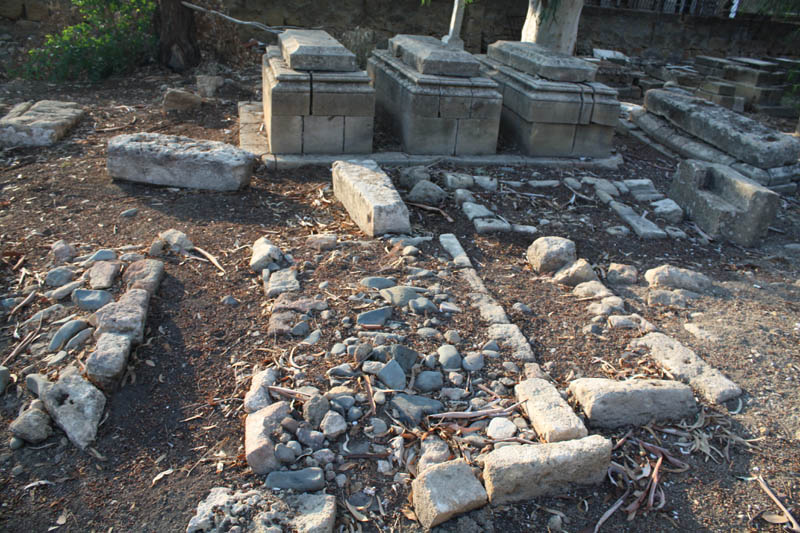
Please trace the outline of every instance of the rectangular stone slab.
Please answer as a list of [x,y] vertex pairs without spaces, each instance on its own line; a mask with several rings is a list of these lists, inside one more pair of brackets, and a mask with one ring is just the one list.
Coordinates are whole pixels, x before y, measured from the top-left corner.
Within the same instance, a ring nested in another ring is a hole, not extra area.
[[510,41],[498,41],[489,45],[487,53],[489,57],[523,72],[550,80],[556,81],[579,82],[593,81],[598,67],[586,61],[568,55],[555,52],[535,43]]
[[633,208],[621,202],[613,201],[610,204],[611,209],[630,226],[637,235],[644,239],[663,239],[667,237],[666,233],[660,229],[658,225],[651,221],[638,215]]
[[313,71],[353,71],[357,70],[356,56],[325,31],[321,30],[307,30],[289,29],[279,35],[279,42],[283,57],[289,67],[294,70]]
[[647,92],[645,98],[645,108],[649,111],[665,118],[683,130],[745,162],[764,169],[797,163],[800,152],[800,139],[779,132],[749,118],[682,91],[655,89]]
[[635,340],[630,344],[634,348],[645,348],[649,349],[651,357],[661,366],[677,379],[686,382],[710,402],[715,403],[721,403],[737,397],[742,394],[740,387],[727,378],[718,370],[709,365],[693,351],[674,339],[661,333],[649,333],[643,337]]
[[412,67],[422,74],[439,76],[472,77],[479,76],[479,63],[472,55],[465,51],[449,48],[440,40],[430,36],[410,35],[400,34],[389,40],[390,49],[394,55],[400,57],[404,63]]
[[533,378],[525,380],[515,386],[516,401],[523,402],[523,407],[533,427],[539,436],[547,442],[555,442],[582,438],[587,435],[587,430],[583,423],[552,383],[544,379]]
[[411,232],[408,209],[388,177],[372,159],[362,161],[335,161],[332,168],[334,194],[343,204],[353,220],[363,232],[372,237],[388,233],[407,233]]
[[574,485],[590,485],[602,483],[610,463],[612,441],[599,435],[593,435],[583,438],[562,442],[532,445],[508,446],[497,449],[488,454],[484,460],[483,479],[491,505],[496,505],[529,500],[540,496],[557,495],[566,492]]
[[568,390],[571,395],[575,397],[586,415],[591,426],[611,429],[629,425],[645,425],[654,419],[658,421],[677,420],[693,416],[696,412],[697,408],[691,388],[680,382],[668,380],[638,379],[623,381],[599,378],[581,378],[571,382]]
[[11,109],[9,113],[0,120],[0,145],[7,146],[50,146],[65,136],[69,130],[76,125],[85,114],[83,110],[77,103],[43,100],[35,103],[31,101],[18,104]]
[[107,151],[107,170],[113,178],[142,183],[175,187],[225,191],[237,190],[249,184],[255,160],[253,154],[230,145],[214,141],[197,140],[185,137],[147,133],[118,135],[109,140]]

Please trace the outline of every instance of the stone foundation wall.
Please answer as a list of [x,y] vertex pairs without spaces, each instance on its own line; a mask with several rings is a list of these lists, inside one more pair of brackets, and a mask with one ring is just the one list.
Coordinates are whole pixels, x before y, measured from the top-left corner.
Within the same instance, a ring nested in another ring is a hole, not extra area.
[[[616,49],[627,54],[675,60],[701,55],[796,55],[800,49],[800,37],[791,34],[798,29],[798,25],[772,22],[762,18],[745,16],[732,21],[719,18],[683,17],[643,11],[623,10],[585,6],[579,28],[578,53],[590,53],[593,47]],[[320,2],[313,0],[224,0],[232,16],[246,20],[256,20],[271,25],[290,25],[324,28],[358,55],[362,68],[368,54],[375,45],[385,46],[387,39],[398,33],[408,33],[441,36],[447,33],[452,5],[452,0],[432,0],[429,6],[423,8],[418,0],[340,0],[336,2]],[[485,52],[488,45],[498,40],[518,40],[525,19],[527,4],[524,0],[480,0],[467,7],[463,35],[468,50],[474,53]],[[249,35],[263,40],[268,36],[243,29]]]

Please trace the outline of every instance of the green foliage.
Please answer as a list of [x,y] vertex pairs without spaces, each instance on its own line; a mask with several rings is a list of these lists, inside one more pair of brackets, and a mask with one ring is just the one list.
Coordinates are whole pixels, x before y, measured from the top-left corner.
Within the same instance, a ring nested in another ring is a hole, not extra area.
[[23,67],[23,76],[32,79],[69,80],[86,79],[97,81],[114,74],[125,72],[147,60],[154,51],[156,39],[153,33],[152,22],[156,7],[156,0],[72,0],[72,4],[77,7],[83,20],[78,24],[64,28],[58,35],[47,35],[43,46],[29,51],[29,56]]

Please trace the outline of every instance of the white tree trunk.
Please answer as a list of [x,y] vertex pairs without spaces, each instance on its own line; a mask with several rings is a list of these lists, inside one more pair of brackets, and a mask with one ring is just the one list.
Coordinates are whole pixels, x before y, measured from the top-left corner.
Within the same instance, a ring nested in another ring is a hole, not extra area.
[[529,0],[529,7],[525,23],[523,27],[521,41],[532,42],[545,46],[553,50],[572,55],[576,44],[579,19],[585,0]]

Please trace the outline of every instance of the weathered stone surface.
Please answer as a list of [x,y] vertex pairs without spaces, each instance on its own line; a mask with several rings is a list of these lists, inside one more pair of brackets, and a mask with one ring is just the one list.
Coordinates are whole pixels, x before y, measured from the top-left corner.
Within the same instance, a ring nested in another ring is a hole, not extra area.
[[587,431],[584,425],[558,391],[549,381],[534,378],[524,380],[515,386],[516,401],[522,402],[531,424],[539,436],[547,442],[553,442],[581,438],[587,435]]
[[277,371],[273,368],[269,368],[256,373],[251,380],[251,385],[244,399],[244,408],[247,413],[255,412],[265,407],[269,406],[272,402],[269,393],[268,387],[274,385],[278,379]]
[[571,264],[566,265],[556,272],[553,277],[553,281],[564,285],[573,286],[589,281],[600,281],[589,262],[581,258]]
[[628,425],[645,425],[653,420],[660,421],[677,420],[694,415],[698,409],[690,387],[676,381],[645,379],[621,381],[597,378],[581,378],[571,382],[568,390],[577,400],[587,417],[590,425],[605,428],[615,428]]
[[121,270],[122,262],[114,261],[97,261],[88,271],[90,289],[106,289],[110,288]]
[[557,52],[532,42],[498,41],[489,45],[487,53],[489,57],[523,72],[550,80],[572,82],[593,82],[598,66],[575,57]]
[[280,423],[290,412],[289,403],[281,401],[247,415],[245,422],[245,453],[247,462],[256,474],[264,474],[272,471],[280,467],[280,463],[274,456],[274,443],[271,435],[280,428]]
[[711,279],[701,273],[694,271],[670,265],[663,265],[646,271],[644,277],[651,287],[662,287],[672,289],[683,289],[697,293],[702,293],[708,291],[712,286]]
[[680,91],[654,89],[647,92],[645,98],[645,106],[648,112],[654,113],[667,119],[685,131],[745,162],[763,169],[795,164],[800,156],[800,139],[785,135],[743,115]]
[[73,303],[79,308],[84,310],[95,311],[113,301],[113,296],[109,291],[101,290],[77,289],[72,292],[71,297]]
[[[268,282],[265,278],[265,293],[268,298],[272,298],[288,292],[298,291],[301,285],[297,279],[297,271],[293,268],[286,268],[271,273],[268,278]],[[268,271],[263,270],[265,275]]]
[[419,295],[415,288],[407,286],[395,286],[380,290],[380,296],[388,303],[397,307],[406,307],[410,301],[417,298]]
[[489,338],[498,342],[503,349],[510,351],[513,359],[525,361],[535,361],[535,356],[531,347],[524,335],[517,325],[508,323],[510,324],[494,324],[490,325],[487,332]]
[[574,263],[576,260],[576,250],[574,242],[566,238],[549,236],[551,237],[541,237],[535,240],[527,249],[527,258],[536,273],[545,273],[554,272],[567,265]]
[[606,287],[599,281],[589,281],[578,284],[573,290],[573,294],[578,298],[588,298],[603,299],[609,297],[614,296],[613,292]]
[[110,392],[114,390],[125,372],[131,347],[131,341],[130,337],[116,333],[104,333],[98,337],[96,348],[86,361],[86,373],[91,382],[103,390]]
[[443,407],[441,401],[433,400],[422,396],[410,395],[402,393],[395,395],[389,403],[398,416],[400,421],[418,426],[422,420],[423,416],[440,412]]
[[53,432],[50,422],[50,418],[47,413],[39,409],[29,408],[22,413],[10,424],[9,429],[12,435],[25,441],[34,444],[42,441],[48,438]]
[[265,484],[268,488],[276,489],[290,489],[299,492],[314,492],[325,488],[325,479],[323,470],[317,467],[313,467],[295,471],[273,471],[268,474]]
[[117,333],[129,336],[134,343],[141,343],[143,339],[144,329],[147,313],[147,308],[149,300],[149,293],[142,289],[130,289],[116,302],[109,303],[97,311],[91,316],[89,321],[95,328],[95,336],[98,337],[104,333]]
[[85,320],[77,319],[68,321],[59,328],[51,340],[48,350],[52,352],[59,350],[73,337],[79,332],[89,327],[89,323]]
[[164,94],[162,101],[162,111],[167,112],[175,111],[182,112],[186,112],[195,110],[201,107],[203,103],[203,98],[192,92],[187,90],[174,88],[168,88]]
[[648,348],[652,358],[675,378],[687,383],[709,401],[715,403],[721,403],[737,397],[742,394],[741,388],[726,377],[719,371],[709,365],[693,351],[676,340],[661,333],[650,333],[641,338],[634,340],[630,345],[635,348],[640,347]]
[[333,183],[335,195],[344,205],[351,217],[361,230],[371,237],[388,233],[407,233],[411,231],[408,210],[388,177],[373,160],[362,161],[338,161],[333,164]]
[[69,130],[78,123],[85,113],[77,103],[43,100],[35,103],[31,101],[18,104],[11,109],[0,121],[0,145],[9,146],[50,146],[65,136]]
[[658,227],[658,225],[647,219],[637,214],[633,208],[621,202],[612,201],[609,205],[613,211],[629,225],[638,236],[644,239],[662,239],[667,237],[666,233]]
[[673,179],[669,195],[686,210],[688,216],[697,223],[700,228],[714,238],[721,237],[743,246],[756,246],[762,241],[776,215],[780,202],[780,196],[774,192],[745,177],[730,167],[696,160],[684,160],[679,165]]
[[454,234],[440,234],[439,239],[440,243],[445,250],[453,257],[453,263],[458,267],[471,267],[472,265],[466,253],[457,238]]
[[106,401],[105,397],[102,392],[82,377],[77,369],[73,367],[67,367],[61,374],[58,381],[39,393],[40,399],[42,399],[48,412],[58,427],[64,431],[71,442],[83,450],[93,441],[96,435],[98,425],[102,416]]
[[389,39],[389,47],[393,54],[400,57],[404,63],[413,68],[419,73],[434,76],[474,77],[479,76],[479,62],[468,52],[451,48],[436,37],[416,35],[407,35],[401,34]]
[[415,203],[419,203],[431,205],[437,205],[443,202],[447,197],[447,193],[439,186],[427,180],[422,180],[417,183],[408,194],[408,201]]
[[250,262],[250,268],[255,271],[260,272],[266,268],[271,263],[280,263],[283,259],[283,254],[279,247],[275,246],[267,237],[263,236],[254,242],[252,249],[252,254]]
[[278,36],[283,58],[290,69],[304,71],[330,71],[351,72],[357,70],[356,56],[329,34],[322,30],[287,29]]
[[107,169],[112,178],[155,185],[223,191],[237,190],[249,184],[255,160],[253,154],[221,142],[200,140],[183,137],[150,133],[138,133],[117,136],[109,140],[107,151]]
[[679,205],[673,200],[669,198],[665,198],[651,203],[651,207],[653,208],[653,212],[656,217],[661,218],[672,224],[678,224],[683,218],[683,211]]
[[300,533],[332,533],[334,528],[336,516],[336,496],[321,493],[314,494],[302,494],[286,498],[287,503],[296,511],[296,515],[291,522],[292,526]]
[[164,276],[165,271],[163,262],[158,260],[150,259],[143,259],[131,263],[125,270],[123,277],[123,282],[128,289],[141,289],[147,291],[151,296],[156,293]]
[[606,278],[609,283],[619,285],[632,285],[636,283],[638,278],[638,270],[634,267],[630,265],[611,263],[608,268],[606,275]]
[[476,478],[468,464],[462,458],[427,467],[412,483],[412,496],[416,515],[423,527],[429,529],[450,519],[455,516],[483,506],[487,501],[487,492]]
[[540,496],[555,495],[561,494],[574,485],[588,485],[600,483],[605,477],[610,461],[612,441],[599,435],[593,435],[576,440],[538,445],[528,445],[504,447],[493,451],[486,456],[483,471],[484,481],[490,502],[495,505],[527,500]]

